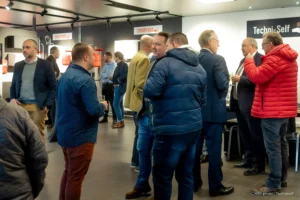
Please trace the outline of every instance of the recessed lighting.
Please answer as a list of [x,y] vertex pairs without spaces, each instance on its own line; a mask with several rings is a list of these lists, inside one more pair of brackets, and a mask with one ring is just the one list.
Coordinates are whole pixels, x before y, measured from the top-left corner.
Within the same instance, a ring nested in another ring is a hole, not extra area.
[[235,1],[237,0],[196,0],[198,1],[205,4],[210,4],[221,3],[226,2]]
[[296,2],[296,4],[299,4],[299,2]]
[[252,6],[249,6],[249,9],[252,9]]

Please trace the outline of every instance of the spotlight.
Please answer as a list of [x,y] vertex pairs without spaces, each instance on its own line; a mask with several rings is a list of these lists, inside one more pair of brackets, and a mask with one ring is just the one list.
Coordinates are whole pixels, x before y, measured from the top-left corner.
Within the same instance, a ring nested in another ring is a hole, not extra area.
[[72,22],[71,27],[73,31],[74,29],[74,24]]
[[8,5],[6,7],[7,11],[8,9],[9,11],[14,4],[11,0]]
[[47,26],[49,25],[45,26],[45,29],[48,31],[46,32],[50,32],[50,28]]
[[46,15],[48,11],[47,11],[45,7],[44,10],[39,14],[42,16]]
[[73,23],[77,22],[80,18],[79,18],[78,14],[77,17],[73,19]]
[[107,19],[107,27],[111,27],[110,19]]
[[129,16],[129,19],[128,17],[127,21],[131,26],[133,25],[131,20]]
[[159,22],[163,21],[162,20],[162,18],[161,18],[157,15],[156,14],[155,20]]

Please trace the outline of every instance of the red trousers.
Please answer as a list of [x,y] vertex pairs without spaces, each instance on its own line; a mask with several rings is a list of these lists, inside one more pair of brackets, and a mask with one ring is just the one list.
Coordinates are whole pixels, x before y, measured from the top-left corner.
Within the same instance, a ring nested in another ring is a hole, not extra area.
[[62,148],[64,154],[65,164],[65,169],[61,180],[60,193],[59,200],[80,200],[82,183],[87,172],[89,168],[90,162],[91,162],[94,148],[94,144],[92,143],[86,143],[78,147],[72,148]]

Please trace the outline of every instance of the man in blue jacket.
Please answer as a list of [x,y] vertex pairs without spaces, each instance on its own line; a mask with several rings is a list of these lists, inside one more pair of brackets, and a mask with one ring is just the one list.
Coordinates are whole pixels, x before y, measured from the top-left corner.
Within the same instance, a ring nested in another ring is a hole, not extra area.
[[97,91],[95,83],[93,79],[88,71],[92,69],[94,61],[93,50],[88,44],[78,43],[72,49],[72,63],[61,77],[58,84],[57,99],[57,103],[58,107],[57,111],[57,132],[58,142],[63,151],[66,164],[65,165],[65,170],[61,182],[60,195],[59,200],[79,200],[81,193],[81,186],[90,164],[92,157],[95,143],[97,139],[98,123],[99,117],[104,115],[104,113],[108,106],[106,102],[100,103],[97,97]]
[[150,99],[150,113],[154,135],[153,152],[153,172],[154,194],[154,199],[159,200],[168,200],[171,198],[173,173],[176,169],[176,179],[179,185],[178,200],[189,200],[193,199],[193,178],[192,167],[194,163],[195,151],[195,143],[199,136],[202,125],[201,107],[205,104],[206,100],[205,90],[206,86],[206,75],[205,71],[198,62],[196,54],[187,48],[179,48],[183,45],[188,45],[187,37],[182,33],[175,33],[170,35],[167,43],[168,49],[165,58],[161,59],[150,73],[144,89],[144,98]]
[[[226,63],[223,57],[217,54],[219,43],[218,37],[213,30],[207,30],[202,32],[199,38],[199,42],[201,49],[198,59],[200,64],[203,66],[207,74],[207,104],[202,108],[203,126],[203,131],[204,137],[200,137],[201,139],[205,138],[208,153],[209,165],[208,175],[209,181],[209,188],[210,196],[216,196],[229,194],[233,192],[234,188],[232,187],[225,187],[222,183],[223,176],[221,168],[221,158],[222,134],[224,122],[227,122],[226,100],[229,84],[229,75]],[[201,152],[203,141],[198,141],[200,147],[198,148]],[[201,170],[201,165],[194,170]],[[198,171],[197,176],[202,175]],[[200,159],[199,155],[196,159]],[[196,180],[200,177],[195,177]]]

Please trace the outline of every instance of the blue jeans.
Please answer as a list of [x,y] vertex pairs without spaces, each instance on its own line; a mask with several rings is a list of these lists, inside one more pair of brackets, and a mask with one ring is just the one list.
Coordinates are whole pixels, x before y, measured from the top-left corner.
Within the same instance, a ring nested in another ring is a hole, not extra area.
[[202,181],[201,175],[201,171],[200,156],[202,152],[203,144],[204,138],[205,140],[208,153],[209,166],[208,170],[209,188],[209,192],[214,192],[218,190],[223,186],[222,184],[223,176],[221,166],[221,157],[222,137],[223,123],[203,122],[203,128],[200,136],[197,141],[196,151],[195,156],[195,164],[193,168],[194,178],[195,183],[198,184]]
[[134,166],[138,167],[139,165],[139,157],[137,149],[138,133],[138,127],[137,112],[133,112],[133,117],[135,125],[135,134],[133,147],[132,156],[131,165]]
[[170,200],[172,191],[172,181],[174,172],[175,170],[175,177],[178,183],[178,200],[193,200],[193,167],[194,163],[196,142],[200,134],[200,129],[186,134],[180,135],[158,135],[158,134],[154,136],[153,153],[153,172],[154,194],[154,200]]
[[149,184],[148,180],[151,173],[152,164],[151,159],[151,152],[153,144],[154,136],[152,132],[152,130],[151,119],[149,115],[143,115],[139,120],[139,126],[138,135],[139,135],[137,143],[137,147],[139,155],[139,173],[136,185],[137,188],[145,189],[149,187],[150,187]]
[[117,122],[123,121],[124,119],[124,112],[123,99],[124,93],[120,93],[120,86],[114,86],[114,93],[113,106],[116,114],[117,120]]
[[265,146],[268,156],[269,159],[270,173],[266,183],[266,187],[269,188],[275,189],[279,189],[281,188],[282,168],[281,142],[282,134],[283,136],[286,132],[286,128],[284,128],[288,122],[287,118],[269,118],[265,119],[262,119],[261,124],[262,129],[263,133],[264,142]]

